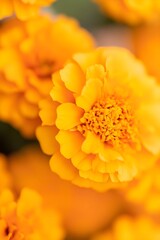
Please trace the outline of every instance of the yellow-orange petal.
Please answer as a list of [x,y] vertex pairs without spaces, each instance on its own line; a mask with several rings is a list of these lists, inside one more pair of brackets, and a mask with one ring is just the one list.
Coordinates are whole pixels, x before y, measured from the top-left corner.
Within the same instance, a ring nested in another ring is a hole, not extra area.
[[80,170],[79,173],[79,175],[83,178],[88,179],[94,181],[98,183],[103,183],[108,181],[108,175],[107,173],[105,177],[102,173],[96,172],[91,171],[93,170],[84,171]]
[[91,169],[92,167],[92,160],[93,160],[95,156],[91,154],[85,154],[84,152],[80,151],[75,155],[75,156],[71,158],[71,160],[73,164],[76,168],[80,170],[87,171]]
[[97,78],[92,78],[87,81],[83,89],[82,90],[81,95],[76,98],[76,104],[80,107],[84,109],[85,111],[89,111],[94,103],[98,100],[99,100],[102,94],[102,87],[103,85],[101,80]]
[[101,146],[101,143],[99,138],[93,133],[89,131],[88,131],[84,141],[82,145],[82,151],[83,151],[88,154],[93,153],[91,154],[96,154],[98,153]]
[[80,151],[83,140],[83,136],[77,131],[68,131],[60,130],[56,136],[56,139],[60,145],[60,151],[62,155],[68,159],[73,157],[76,153]]
[[59,147],[59,146],[56,140],[55,141],[55,137],[58,131],[56,127],[52,126],[53,127],[47,126],[42,126],[38,127],[36,131],[36,135],[40,143],[41,147],[42,148],[44,153],[51,155],[55,153]]
[[62,156],[60,152],[57,152],[51,157],[50,162],[50,166],[52,171],[59,174],[59,175],[62,179],[69,180],[73,180],[77,174],[77,171],[71,163],[70,160],[69,160]]
[[56,126],[60,129],[64,130],[68,130],[72,128],[73,128],[79,124],[80,124],[80,118],[81,118],[83,114],[83,110],[75,105],[76,104],[70,103],[63,103],[57,107],[57,111]]
[[97,78],[102,79],[102,82],[107,75],[107,71],[106,73],[104,66],[100,64],[95,64],[87,68],[86,74],[86,78],[87,80],[91,78],[91,79],[93,78]]
[[79,65],[75,62],[69,62],[71,63],[67,63],[66,67],[64,69],[60,70],[60,75],[62,80],[67,88],[68,89],[72,92],[76,94],[80,94],[81,91],[85,83],[85,76],[82,70]]
[[46,99],[45,99],[41,101],[40,100],[39,106],[41,110],[40,111],[39,115],[42,121],[42,125],[53,125],[55,123],[56,117],[56,109],[58,105],[56,102],[52,102],[50,98]]
[[[150,151],[150,152],[154,154],[158,154],[160,151],[160,133],[159,135],[160,130],[160,116],[159,112],[160,110],[160,106],[157,102],[156,104],[153,105],[153,104],[141,107],[140,111],[141,117],[141,118],[145,119],[144,123],[143,124],[139,130],[141,133],[141,140],[146,149]],[[158,129],[159,131],[157,131]]]
[[85,56],[83,53],[79,53],[74,55],[73,58],[80,66],[85,74],[87,69],[87,68],[92,65],[100,63],[99,54],[98,50],[95,54],[94,52],[85,53]]
[[50,94],[51,98],[55,101],[62,103],[67,102],[74,102],[74,98],[72,93],[67,89],[66,88],[64,84],[61,80],[61,78],[59,72],[57,72],[53,74],[52,78],[54,86],[51,91]]

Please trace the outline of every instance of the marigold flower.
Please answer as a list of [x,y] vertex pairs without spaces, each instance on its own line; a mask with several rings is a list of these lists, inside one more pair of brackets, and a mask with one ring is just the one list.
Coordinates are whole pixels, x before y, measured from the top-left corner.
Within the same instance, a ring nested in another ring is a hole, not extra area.
[[160,19],[160,4],[159,0],[144,0],[140,2],[136,0],[116,0],[112,1],[100,0],[92,0],[95,2],[100,5],[101,8],[104,12],[117,20],[125,22],[132,25],[137,24],[141,22],[148,22],[159,21]]
[[0,31],[0,113],[0,119],[4,121],[8,122],[21,131],[25,135],[30,137],[34,135],[35,129],[40,123],[40,120],[38,114],[38,101],[47,95],[52,85],[51,77],[52,73],[63,66],[64,62],[76,52],[89,50],[93,48],[93,41],[89,33],[79,27],[78,23],[73,19],[62,16],[54,20],[47,16],[38,16],[37,18],[24,22],[14,19],[9,20],[2,25]]
[[64,68],[53,75],[53,87],[50,93],[51,97],[45,100],[40,103],[41,112],[42,126],[37,129],[37,136],[44,152],[48,154],[53,155],[50,162],[51,169],[65,179],[69,180],[78,185],[103,190],[118,183],[129,182],[138,174],[142,171],[149,169],[154,163],[160,151],[160,127],[159,123],[160,101],[160,88],[156,83],[155,79],[147,75],[144,67],[128,50],[116,48],[100,48],[92,52],[79,54],[75,55],[72,60],[67,63]]
[[4,190],[0,196],[0,239],[3,240],[9,239],[24,240],[22,239],[31,240],[45,240],[43,239],[51,240],[56,239],[54,240],[59,240],[64,239],[64,233],[62,228],[60,225],[60,220],[59,216],[56,212],[52,211],[48,212],[43,209],[41,196],[33,190],[25,188],[22,191],[19,199],[15,201],[12,193],[8,190]]
[[38,14],[39,8],[43,6],[47,6],[56,0],[1,0],[0,15],[0,19],[3,18],[10,16],[14,13],[15,13],[18,18],[22,20],[27,20],[27,19],[32,17]]
[[7,163],[6,159],[4,155],[0,154],[0,193],[4,188],[12,186],[11,185],[11,177],[7,168]]
[[50,157],[44,154],[43,154],[40,148],[31,145],[22,149],[14,154],[10,155],[9,160],[10,165],[9,165],[12,177],[13,177],[14,188],[18,193],[25,187],[30,188],[36,190],[43,197],[43,201],[44,205],[48,210],[53,208],[58,210],[62,217],[63,224],[67,232],[71,235],[85,238],[87,236],[99,230],[104,226],[110,223],[110,222],[117,214],[121,212],[124,207],[123,205],[124,203],[122,198],[117,191],[109,191],[102,193],[88,189],[81,188],[61,179],[55,174],[51,170],[48,163]]
[[119,217],[114,223],[112,229],[98,235],[91,240],[143,240],[141,239],[148,240],[156,240],[160,239],[160,225],[149,218],[145,216],[140,216],[135,218],[126,215]]

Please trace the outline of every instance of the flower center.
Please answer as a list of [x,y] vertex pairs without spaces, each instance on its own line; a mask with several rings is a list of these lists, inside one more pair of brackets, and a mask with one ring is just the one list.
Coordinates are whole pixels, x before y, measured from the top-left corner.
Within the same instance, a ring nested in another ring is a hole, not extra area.
[[113,95],[105,100],[101,100],[96,102],[89,111],[84,113],[83,117],[79,120],[82,122],[78,125],[77,129],[85,136],[86,136],[87,131],[90,131],[98,136],[102,142],[106,143],[113,146],[120,146],[120,144],[124,143],[129,144],[138,142],[137,135],[138,131],[135,122],[135,118],[134,113],[129,104],[128,105],[126,99],[116,99]]

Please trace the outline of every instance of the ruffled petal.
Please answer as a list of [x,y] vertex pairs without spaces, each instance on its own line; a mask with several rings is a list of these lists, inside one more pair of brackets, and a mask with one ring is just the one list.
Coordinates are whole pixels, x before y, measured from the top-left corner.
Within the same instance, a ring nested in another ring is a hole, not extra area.
[[89,79],[86,83],[86,84],[82,90],[81,95],[76,98],[76,104],[80,107],[84,109],[86,111],[90,110],[94,103],[98,100],[99,100],[102,94],[102,88],[103,84],[101,80],[97,78],[92,78],[94,79]]
[[140,133],[140,138],[144,147],[152,153],[155,154],[159,154],[160,152],[160,105],[158,104],[152,104],[150,105],[142,106],[139,112],[139,116],[141,120],[141,124],[139,129]]
[[59,142],[60,146],[60,151],[62,155],[68,159],[73,157],[76,153],[80,151],[83,140],[83,137],[79,132],[75,131],[66,131],[60,130],[56,136],[56,140]]
[[83,151],[88,154],[93,153],[91,154],[96,154],[98,153],[101,146],[101,144],[100,139],[96,135],[89,131],[88,131],[84,141],[82,145],[82,151]]
[[64,84],[61,79],[59,72],[54,73],[56,74],[53,74],[52,80],[53,79],[54,86],[51,91],[50,94],[51,98],[55,101],[62,103],[67,102],[74,102],[74,98],[72,93],[67,89],[66,88]]
[[93,65],[87,68],[86,74],[86,78],[87,80],[89,79],[98,78],[102,80],[103,82],[104,78],[108,75],[107,74],[103,65],[98,64],[94,64],[96,65]]
[[68,130],[72,128],[73,128],[79,124],[80,124],[80,118],[81,118],[83,114],[83,110],[75,105],[76,104],[70,103],[64,103],[60,105],[59,105],[57,109],[57,113],[56,126],[60,129],[64,130]]
[[91,52],[83,54],[84,53],[79,53],[74,55],[73,58],[80,66],[85,74],[87,69],[87,68],[92,65],[100,63],[99,62],[99,52],[97,51],[95,52]]
[[39,106],[41,110],[40,111],[39,115],[42,121],[42,125],[51,125],[55,124],[56,116],[57,116],[56,111],[56,109],[58,105],[58,103],[51,101],[51,99],[50,98],[40,101]]
[[58,173],[58,174],[62,179],[69,180],[73,180],[77,174],[77,172],[73,165],[71,164],[70,160],[67,159],[60,154],[60,152],[56,152],[52,157],[50,160],[50,166],[52,171],[56,173]]
[[42,149],[44,153],[51,155],[55,153],[59,147],[59,145],[56,140],[55,137],[58,131],[56,127],[52,126],[53,127],[47,126],[42,126],[38,127],[36,131],[36,135],[40,143]]
[[83,72],[79,66],[76,62],[71,62],[67,64],[64,69],[60,70],[60,75],[62,80],[67,88],[68,89],[72,92],[77,94],[81,94],[80,93],[86,81],[85,76]]

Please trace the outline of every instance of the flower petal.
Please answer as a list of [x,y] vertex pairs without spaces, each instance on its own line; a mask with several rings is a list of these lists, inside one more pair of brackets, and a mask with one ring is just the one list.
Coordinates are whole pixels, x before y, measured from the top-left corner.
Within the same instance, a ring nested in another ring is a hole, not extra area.
[[85,76],[83,72],[79,66],[76,62],[69,62],[71,63],[67,63],[67,65],[63,68],[65,69],[60,70],[60,75],[62,80],[67,88],[68,89],[74,93],[79,94],[80,94],[81,91],[85,83]]
[[88,130],[87,135],[82,145],[82,151],[83,151],[88,154],[92,153],[93,154],[97,154],[99,151],[101,144],[100,140],[96,135],[89,131]]
[[58,131],[56,127],[52,126],[53,127],[47,126],[42,126],[38,127],[36,131],[36,135],[40,143],[42,149],[44,153],[51,155],[55,153],[59,147],[59,145],[56,140],[55,137],[57,133],[57,131]]
[[54,101],[61,102],[59,103],[70,102],[74,102],[74,98],[72,93],[67,89],[61,79],[59,72],[57,72],[53,74],[52,78],[54,85],[54,86],[51,91],[50,94],[50,95]]
[[124,161],[124,159],[122,155],[117,151],[110,147],[106,146],[106,144],[103,144],[99,150],[99,156],[101,160],[108,163],[108,162],[117,160],[118,161]]
[[86,78],[87,80],[90,79],[94,78],[98,78],[103,80],[107,75],[107,74],[103,65],[98,64],[94,64],[96,65],[93,65],[87,68],[86,74]]
[[92,65],[99,63],[99,52],[97,51],[92,51],[94,52],[84,53],[86,54],[82,53],[79,53],[74,55],[73,58],[80,66],[83,70],[85,74],[87,69],[87,68]]
[[70,158],[72,158],[76,153],[80,151],[83,140],[83,137],[79,132],[75,131],[66,131],[60,130],[56,136],[56,140],[59,142],[60,146],[60,151],[63,156],[69,159]]
[[62,179],[69,180],[73,180],[75,177],[77,173],[76,169],[74,167],[71,163],[70,160],[67,159],[63,157],[60,153],[61,152],[56,152],[52,157],[50,160],[50,166],[52,171],[56,173],[58,173],[58,174]]
[[86,154],[81,151],[79,152],[75,155],[75,156],[71,158],[71,160],[74,166],[80,170],[86,171],[91,169],[92,165],[92,161],[95,156],[91,154]]
[[103,84],[101,80],[97,78],[92,78],[94,79],[89,79],[86,83],[86,84],[82,90],[81,95],[76,98],[76,102],[78,106],[82,108],[86,111],[90,110],[93,104],[98,100],[99,100],[102,94],[102,88]]
[[140,116],[143,121],[139,130],[140,132],[140,137],[143,144],[147,150],[154,154],[159,154],[160,152],[160,105],[158,104],[151,104],[150,106],[148,105],[141,107],[140,112]]
[[56,102],[51,101],[51,99],[49,98],[47,99],[43,99],[45,100],[40,101],[39,106],[41,110],[40,111],[39,115],[42,121],[42,124],[45,125],[51,125],[55,124],[56,117],[57,113],[56,115],[56,109],[58,105]]
[[76,104],[70,103],[64,103],[60,105],[59,105],[57,109],[57,114],[56,125],[59,129],[66,130],[73,128],[79,124],[80,124],[80,118],[81,118],[83,114],[83,110],[75,105]]

